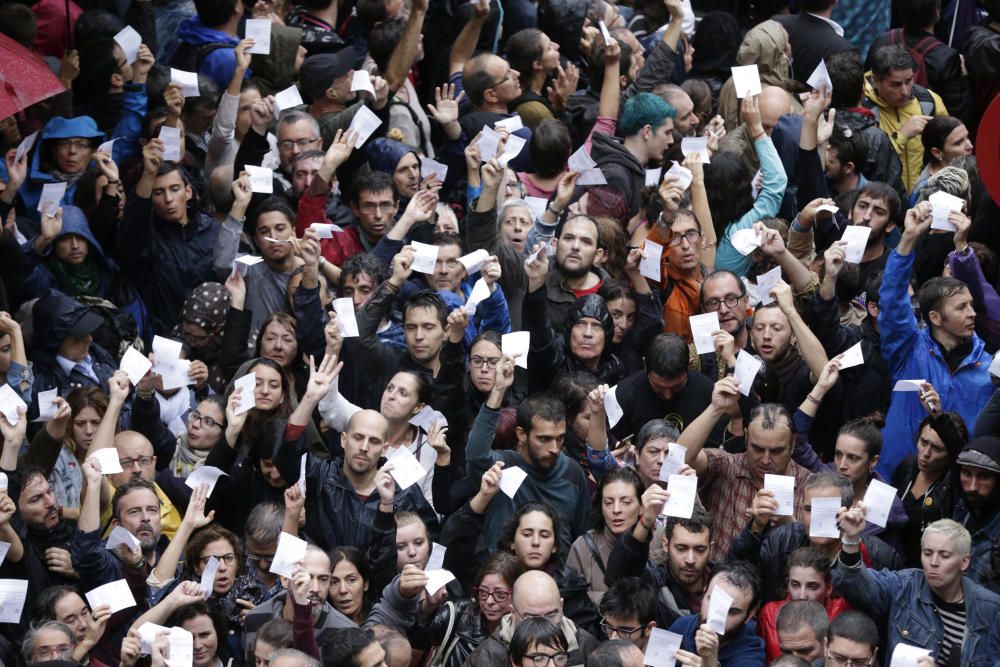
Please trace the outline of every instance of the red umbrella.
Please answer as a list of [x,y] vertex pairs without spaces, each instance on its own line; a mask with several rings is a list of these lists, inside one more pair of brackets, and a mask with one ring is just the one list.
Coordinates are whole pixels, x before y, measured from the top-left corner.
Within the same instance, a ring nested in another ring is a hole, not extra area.
[[43,59],[5,35],[0,34],[0,119],[6,118],[42,100],[63,92],[65,88]]

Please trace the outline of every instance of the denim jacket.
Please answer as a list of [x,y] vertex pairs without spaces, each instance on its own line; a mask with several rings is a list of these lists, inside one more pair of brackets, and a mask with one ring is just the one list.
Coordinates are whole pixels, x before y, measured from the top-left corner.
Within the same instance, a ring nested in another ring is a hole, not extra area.
[[[891,655],[897,644],[902,642],[930,649],[933,657],[937,655],[944,633],[942,624],[935,610],[932,594],[921,569],[908,569],[897,571],[869,569],[862,563],[855,567],[846,566],[837,558],[832,572],[835,591],[842,595],[853,606],[867,613],[873,618],[888,619],[888,645],[885,654]],[[966,667],[993,666],[993,658],[988,649],[987,637],[991,623],[1000,612],[1000,597],[965,577],[962,581],[965,595],[966,633],[962,647],[960,664]]]

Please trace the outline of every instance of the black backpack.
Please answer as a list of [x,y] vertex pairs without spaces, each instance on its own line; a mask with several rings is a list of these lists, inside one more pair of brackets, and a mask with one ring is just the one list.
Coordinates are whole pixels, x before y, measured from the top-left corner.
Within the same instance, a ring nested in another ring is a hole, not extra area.
[[925,60],[926,55],[940,46],[944,46],[943,42],[932,36],[927,36],[921,39],[911,46],[907,42],[903,29],[892,29],[889,34],[890,44],[904,46],[915,62],[914,75],[914,82],[926,88],[929,84]]
[[205,57],[217,50],[223,48],[233,48],[231,44],[220,42],[211,42],[196,46],[182,41],[176,50],[170,61],[170,66],[183,71],[192,72],[198,72],[201,64]]

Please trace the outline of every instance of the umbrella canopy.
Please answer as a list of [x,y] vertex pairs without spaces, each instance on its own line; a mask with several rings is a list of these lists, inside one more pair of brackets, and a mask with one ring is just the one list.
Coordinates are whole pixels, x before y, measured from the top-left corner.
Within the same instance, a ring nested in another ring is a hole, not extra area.
[[0,119],[6,118],[42,100],[63,92],[65,88],[43,59],[5,35],[0,34]]

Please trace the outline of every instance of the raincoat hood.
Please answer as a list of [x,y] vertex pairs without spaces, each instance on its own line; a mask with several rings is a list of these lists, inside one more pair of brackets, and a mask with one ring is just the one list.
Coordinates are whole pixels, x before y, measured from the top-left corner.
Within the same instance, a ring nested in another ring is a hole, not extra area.
[[367,148],[367,160],[373,170],[381,171],[392,176],[398,164],[407,153],[416,153],[419,162],[420,158],[416,148],[395,140],[382,137],[370,141]]
[[300,28],[271,23],[271,53],[266,55],[256,54],[252,57],[251,66],[254,78],[261,87],[261,94],[265,96],[276,93],[287,87],[287,83],[295,78],[295,73],[294,69],[299,46],[303,40],[303,30]]
[[64,205],[62,209],[62,229],[45,250],[45,255],[49,255],[55,243],[67,236],[74,235],[85,239],[92,250],[100,254],[102,260],[106,257],[102,247],[93,234],[87,222],[86,217],[82,210],[76,206]]
[[741,65],[757,64],[762,85],[773,85],[793,91],[797,86],[792,77],[790,59],[784,54],[789,42],[787,32],[777,21],[769,20],[759,24],[747,33],[737,53],[736,64]]
[[103,323],[102,318],[84,305],[55,289],[37,300],[32,309],[33,329],[33,347],[46,352],[54,353],[69,335],[83,336],[93,332]]
[[178,38],[182,41],[197,47],[205,44],[214,43],[224,43],[229,44],[235,47],[240,40],[223,32],[206,26],[202,24],[197,16],[192,16],[182,22],[179,27],[177,33]]
[[614,324],[603,298],[595,294],[590,294],[578,298],[568,312],[566,318],[566,335],[568,339],[573,326],[580,320],[587,317],[597,320],[603,327],[605,334],[605,352],[609,351],[610,343],[613,339],[614,331]]

